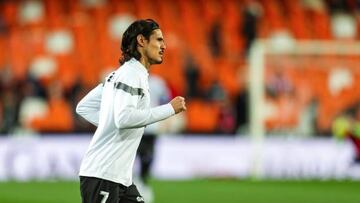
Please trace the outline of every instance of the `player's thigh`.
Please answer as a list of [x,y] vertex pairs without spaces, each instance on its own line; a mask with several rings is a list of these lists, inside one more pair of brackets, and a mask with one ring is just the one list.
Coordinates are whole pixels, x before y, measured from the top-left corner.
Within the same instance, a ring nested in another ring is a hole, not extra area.
[[122,197],[121,195],[120,202],[118,203],[144,203],[144,199],[143,198],[140,194],[136,186],[134,184],[130,186],[129,186],[126,191],[124,195]]
[[109,181],[101,179],[89,177],[80,177],[80,186],[82,201],[84,203],[118,203],[120,194],[125,192],[120,190],[122,189],[116,183]]

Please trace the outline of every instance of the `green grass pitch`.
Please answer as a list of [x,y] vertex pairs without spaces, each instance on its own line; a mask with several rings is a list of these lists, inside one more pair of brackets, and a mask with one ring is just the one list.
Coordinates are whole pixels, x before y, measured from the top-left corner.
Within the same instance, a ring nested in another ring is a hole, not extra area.
[[[360,182],[344,181],[261,181],[239,180],[201,180],[179,181],[166,181],[152,180],[151,184],[154,190],[156,199],[155,203],[226,203],[230,202],[247,203],[360,203]],[[58,181],[56,182],[29,182],[25,183],[13,182],[0,183],[0,203],[71,203],[80,202],[79,185],[77,182],[66,182]]]

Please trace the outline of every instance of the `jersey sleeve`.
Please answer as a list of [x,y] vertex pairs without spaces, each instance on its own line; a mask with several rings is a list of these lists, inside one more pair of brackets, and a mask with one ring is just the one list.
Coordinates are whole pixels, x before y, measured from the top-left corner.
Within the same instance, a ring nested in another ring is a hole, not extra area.
[[76,109],[76,113],[83,117],[86,120],[96,126],[98,126],[99,120],[99,116],[101,101],[102,96],[103,86],[104,85],[100,84],[99,85],[90,91],[77,105]]
[[135,84],[140,84],[140,80],[132,79],[134,80],[125,79],[119,81],[115,83],[114,110],[114,115],[115,123],[116,127],[120,129],[137,128],[143,127],[150,124],[163,120],[175,114],[175,112],[171,104],[167,104],[159,106],[153,108],[139,109],[137,108],[138,104],[144,95],[144,88],[137,88]]

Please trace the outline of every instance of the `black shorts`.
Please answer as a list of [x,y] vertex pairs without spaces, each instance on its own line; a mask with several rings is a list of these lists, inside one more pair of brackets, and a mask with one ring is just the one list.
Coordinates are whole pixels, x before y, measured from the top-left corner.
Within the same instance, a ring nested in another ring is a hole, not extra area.
[[134,184],[128,187],[121,184],[106,180],[92,177],[88,177],[80,176],[80,188],[82,200],[82,203],[144,203],[144,199],[139,193],[135,185]]

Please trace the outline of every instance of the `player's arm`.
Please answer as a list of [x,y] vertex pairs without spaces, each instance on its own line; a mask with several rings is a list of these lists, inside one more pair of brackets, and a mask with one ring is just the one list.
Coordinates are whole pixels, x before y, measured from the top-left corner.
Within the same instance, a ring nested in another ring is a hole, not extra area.
[[76,113],[83,117],[85,119],[89,122],[96,126],[98,126],[99,120],[99,115],[101,100],[103,88],[103,84],[99,84],[99,85],[90,91],[77,105],[76,109]]
[[152,108],[144,109],[136,109],[137,105],[143,95],[141,89],[132,87],[132,86],[125,83],[118,83],[116,90],[115,96],[114,107],[114,115],[115,123],[116,127],[121,129],[132,128],[136,128],[143,127],[150,124],[163,120],[181,111],[185,110],[185,102],[175,98],[176,102],[166,104]]

